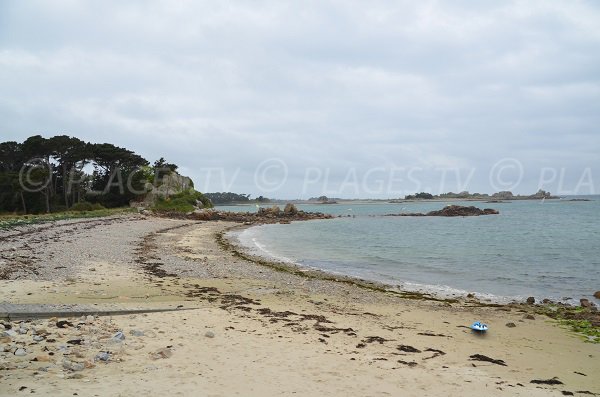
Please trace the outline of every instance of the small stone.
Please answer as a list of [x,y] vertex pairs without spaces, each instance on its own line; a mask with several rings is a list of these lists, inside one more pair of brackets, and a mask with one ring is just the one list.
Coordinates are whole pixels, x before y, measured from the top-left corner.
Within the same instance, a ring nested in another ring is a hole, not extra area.
[[27,354],[26,350],[22,348],[18,348],[14,353],[15,356],[25,356]]
[[44,328],[33,328],[33,333],[37,335],[47,335],[50,333]]
[[212,338],[216,337],[215,336],[214,332],[212,331],[208,331],[205,333],[205,337]]
[[18,331],[19,334],[23,335],[28,333],[28,329],[26,328],[19,328]]
[[43,336],[39,335],[35,335],[34,334],[33,339],[35,342],[40,342],[44,340],[45,338]]
[[83,364],[86,369],[94,368],[95,366],[96,365],[91,362],[92,361],[86,360]]
[[120,341],[118,342],[125,340],[125,334],[121,331],[119,331],[113,335],[112,340],[115,341]]
[[580,299],[580,303],[581,307],[588,308],[592,307],[592,303],[587,299],[584,298]]
[[531,320],[535,320],[535,317],[534,316],[530,314],[527,314],[523,316],[524,319]]
[[137,337],[141,337],[144,336],[144,331],[138,330],[132,330],[131,329],[130,334]]
[[517,325],[512,322],[508,322],[510,323],[506,323],[506,326],[510,328],[512,328],[517,327],[515,326]]
[[85,367],[86,366],[82,363],[75,362],[68,360],[65,359],[63,362],[63,368],[66,369],[73,371],[82,371]]
[[152,359],[156,360],[159,359],[164,359],[169,358],[173,355],[173,351],[169,348],[162,348],[151,354]]
[[60,320],[62,321],[57,321],[56,324],[57,327],[60,328],[72,327],[73,325],[74,324],[66,320]]
[[468,295],[467,293],[467,298],[473,298],[476,296],[474,294],[470,293]]
[[107,352],[100,352],[95,356],[95,360],[98,361],[105,361],[105,362],[109,360],[110,358],[110,354]]
[[533,297],[528,297],[526,301],[526,303],[531,305],[535,304],[535,298]]
[[93,323],[95,319],[94,316],[90,315],[88,315],[85,320],[87,324],[89,324]]
[[42,354],[35,357],[35,360],[41,362],[49,362],[50,360],[50,356],[46,354]]
[[15,330],[11,329],[8,329],[2,333],[2,336],[7,336],[12,338],[17,336],[18,334]]

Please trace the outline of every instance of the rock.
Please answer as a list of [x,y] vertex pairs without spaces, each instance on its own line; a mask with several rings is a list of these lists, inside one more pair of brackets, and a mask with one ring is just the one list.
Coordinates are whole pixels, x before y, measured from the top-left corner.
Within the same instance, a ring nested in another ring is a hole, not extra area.
[[65,359],[63,362],[63,368],[68,370],[75,371],[80,371],[84,370],[86,364],[82,363],[75,362]]
[[22,348],[18,348],[14,353],[15,356],[25,356],[27,354],[26,350]]
[[290,203],[287,203],[284,208],[284,211],[283,209],[284,214],[295,215],[299,212],[298,211],[295,205]]
[[531,320],[535,320],[535,317],[534,316],[530,314],[527,314],[523,316],[524,319]]
[[43,354],[36,356],[34,360],[40,362],[49,362],[50,360],[50,356],[46,354]]
[[160,359],[165,359],[169,358],[173,355],[173,351],[169,348],[162,348],[152,353],[151,354],[151,358],[155,360]]
[[535,298],[533,297],[528,297],[526,301],[526,303],[531,305],[535,304]]
[[212,331],[208,331],[205,333],[205,337],[212,338],[216,337],[215,336],[214,332]]
[[132,330],[131,329],[130,334],[137,337],[141,337],[144,336],[144,331],[138,330]]
[[2,336],[7,336],[13,338],[17,336],[19,334],[16,331],[12,329],[8,329],[2,333]]
[[103,362],[109,361],[110,357],[110,354],[107,352],[100,352],[95,356],[95,360],[98,361],[105,361]]
[[581,307],[588,308],[592,307],[594,305],[588,299],[582,298],[581,300],[580,298],[580,303]]
[[593,295],[596,299],[600,299],[600,291],[596,291]]
[[449,205],[440,210],[432,211],[425,213],[412,213],[390,214],[385,215],[388,216],[438,216],[447,217],[470,216],[492,215],[499,214],[499,211],[491,208],[481,209],[474,206],[469,206]]
[[469,293],[468,295],[467,293],[467,298],[475,298],[475,295],[471,293]]
[[73,325],[74,324],[66,320],[59,320],[61,321],[57,321],[56,324],[57,327],[60,328],[72,327]]
[[552,301],[550,299],[546,298],[544,299],[543,299],[542,303],[545,304],[551,303]]
[[94,366],[96,365],[92,362],[88,360],[86,360],[85,362],[84,360],[83,366],[84,364],[84,368],[88,369],[96,367]]
[[44,328],[33,328],[33,334],[38,335],[44,336],[49,334],[49,332]]
[[510,323],[506,323],[506,326],[510,328],[512,328],[517,327],[515,326],[517,325],[512,322],[508,322]]
[[121,331],[119,331],[113,335],[112,340],[115,341],[120,342],[124,340],[125,340],[125,334]]
[[18,331],[19,334],[23,335],[28,333],[28,329],[26,328],[19,328]]
[[87,324],[91,324],[95,321],[95,317],[92,315],[88,315],[85,320]]
[[40,342],[44,340],[46,338],[40,335],[35,335],[34,334],[33,339],[36,342]]

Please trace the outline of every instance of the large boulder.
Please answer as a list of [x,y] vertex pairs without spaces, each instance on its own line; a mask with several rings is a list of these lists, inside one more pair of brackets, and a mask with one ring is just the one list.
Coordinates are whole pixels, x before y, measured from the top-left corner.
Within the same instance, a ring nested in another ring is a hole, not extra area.
[[194,186],[193,182],[190,177],[183,176],[175,172],[170,173],[162,176],[158,182],[153,184],[148,184],[149,191],[144,198],[144,205],[151,206],[156,203],[157,198],[166,198],[190,189]]
[[596,299],[600,299],[600,291],[596,291],[593,295]]

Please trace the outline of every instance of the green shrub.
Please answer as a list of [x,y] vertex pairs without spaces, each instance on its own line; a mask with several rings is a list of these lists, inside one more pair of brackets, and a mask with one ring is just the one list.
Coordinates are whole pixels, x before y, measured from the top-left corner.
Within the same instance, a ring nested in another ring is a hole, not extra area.
[[72,205],[70,209],[72,211],[82,211],[80,212],[87,211],[91,211],[92,209],[92,204],[88,202],[82,201],[84,202],[79,202]]
[[205,208],[212,208],[213,206],[209,199],[204,196],[203,194],[192,189],[191,189],[175,194],[167,198],[159,198],[153,208],[154,210],[163,211],[190,212],[194,210],[198,201],[202,203]]
[[103,210],[107,209],[104,206],[99,203],[93,203],[91,206],[91,210],[94,211]]

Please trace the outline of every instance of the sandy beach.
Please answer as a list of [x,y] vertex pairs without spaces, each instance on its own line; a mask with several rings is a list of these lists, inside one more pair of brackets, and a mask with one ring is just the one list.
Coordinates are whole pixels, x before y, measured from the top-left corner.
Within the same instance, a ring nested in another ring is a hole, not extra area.
[[[231,222],[203,222],[128,215],[108,218],[62,221],[25,227],[0,232],[0,298],[5,312],[71,310],[84,316],[42,318],[30,321],[2,320],[4,336],[0,340],[0,395],[105,396],[155,395],[250,396],[293,395],[317,396],[328,395],[479,396],[486,395],[525,396],[600,395],[600,345],[586,342],[551,319],[534,313],[527,305],[487,306],[473,300],[452,301],[416,299],[342,281],[338,282],[275,269],[237,254],[222,237],[224,232],[241,226]],[[467,327],[477,319],[491,325],[486,335],[476,335]],[[92,312],[150,310],[163,312],[94,316]]]

